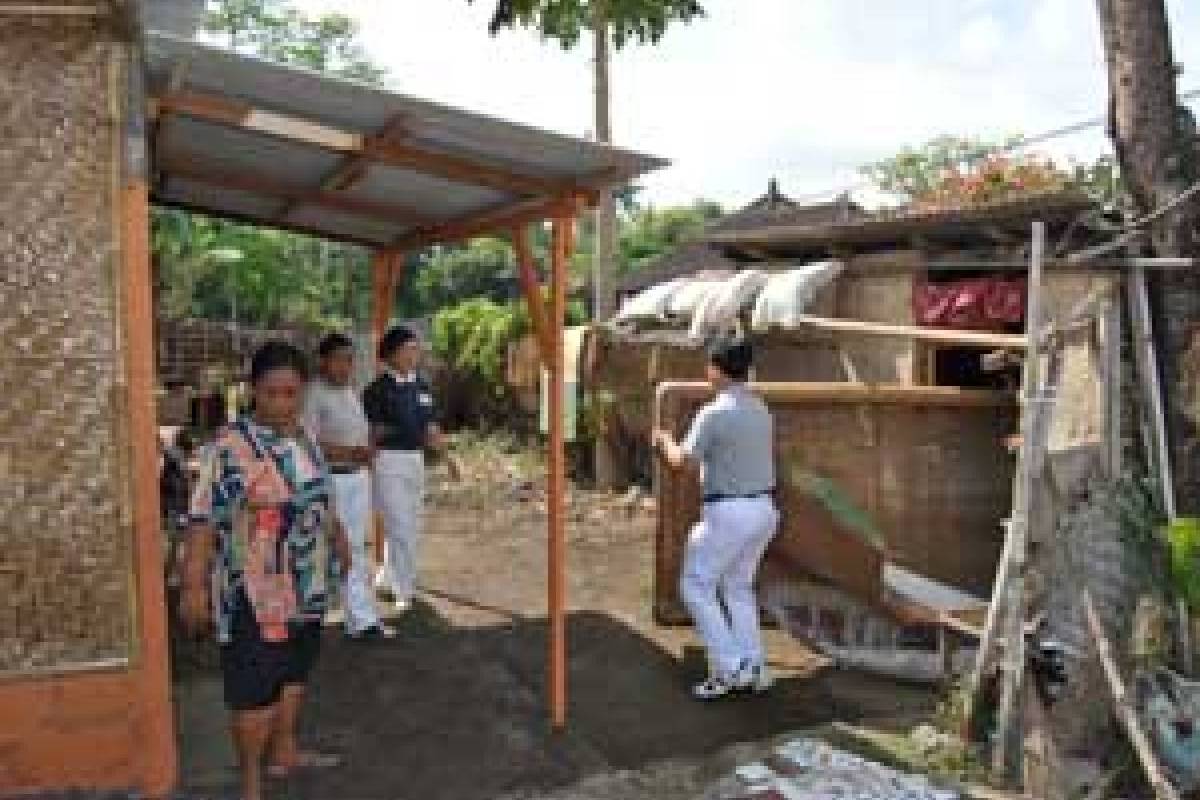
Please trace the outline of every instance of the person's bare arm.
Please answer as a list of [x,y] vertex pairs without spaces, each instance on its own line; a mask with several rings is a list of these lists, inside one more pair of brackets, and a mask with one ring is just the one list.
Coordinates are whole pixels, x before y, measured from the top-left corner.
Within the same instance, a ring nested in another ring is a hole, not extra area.
[[181,615],[187,630],[194,635],[201,635],[208,629],[211,619],[209,572],[216,541],[216,531],[208,523],[193,523],[186,532],[182,563],[182,578]]

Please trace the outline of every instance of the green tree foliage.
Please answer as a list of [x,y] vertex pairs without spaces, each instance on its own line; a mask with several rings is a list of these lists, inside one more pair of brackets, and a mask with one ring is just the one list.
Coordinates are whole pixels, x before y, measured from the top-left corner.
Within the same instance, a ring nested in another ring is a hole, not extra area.
[[632,40],[644,44],[657,44],[673,21],[687,22],[704,15],[703,5],[697,0],[497,0],[489,29],[493,34],[504,28],[523,27],[538,30],[544,38],[556,40],[566,49],[575,47],[584,32],[591,29],[598,9],[607,20],[613,44],[619,49]]
[[373,85],[382,85],[387,72],[368,59],[358,40],[358,26],[353,19],[338,12],[314,16],[306,15],[282,0],[220,0],[208,13],[205,27],[208,32],[217,35],[229,47],[281,63],[303,67]]
[[[152,234],[161,312],[170,317],[194,317],[231,320],[258,327],[288,326],[342,327],[365,318],[370,279],[367,254],[359,248],[326,242],[312,237],[238,224],[173,210],[157,210],[152,219]],[[205,28],[230,48],[273,60],[375,85],[382,84],[385,72],[367,58],[358,43],[356,22],[342,14],[306,15],[281,0],[220,0],[210,8]]]
[[358,300],[366,296],[366,255],[361,250],[336,245],[315,238],[238,224],[173,210],[156,210],[153,217],[153,246],[158,267],[159,303],[164,315],[175,318],[191,317],[230,320],[259,327],[298,325],[323,328],[340,327],[364,312]]
[[985,201],[1013,193],[1071,187],[1086,192],[1101,203],[1110,204],[1120,201],[1121,188],[1114,161],[1107,156],[1087,164],[1074,162],[1059,164],[1043,156],[1016,152],[1024,137],[1016,135],[1000,140],[994,140],[944,135],[916,147],[906,147],[894,156],[864,166],[859,171],[882,191],[917,205],[935,205],[960,202]]

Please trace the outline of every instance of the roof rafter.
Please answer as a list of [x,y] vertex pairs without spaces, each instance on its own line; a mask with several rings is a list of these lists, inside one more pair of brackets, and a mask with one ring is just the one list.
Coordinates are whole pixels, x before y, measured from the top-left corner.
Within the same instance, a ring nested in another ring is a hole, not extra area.
[[[346,191],[361,182],[365,177],[370,165],[370,160],[360,152],[346,157],[323,177],[320,183],[320,188],[325,191]],[[375,139],[385,141],[397,137],[402,132],[403,118],[396,116],[389,120],[375,136]],[[285,220],[296,208],[296,201],[290,200],[283,204],[276,215]]]
[[[476,159],[427,149],[405,142],[342,130],[293,115],[277,113],[226,97],[191,91],[161,94],[151,100],[149,113],[153,119],[163,114],[181,114],[202,120],[305,144],[336,152],[360,155],[367,161],[422,173],[465,185],[478,186],[520,195],[561,195],[576,192],[581,188],[572,181],[561,181],[523,174]],[[602,184],[612,179],[608,174],[595,175],[595,183]]]
[[445,223],[423,228],[404,235],[391,244],[393,248],[400,251],[412,251],[438,244],[457,242],[491,233],[501,235],[508,230],[534,222],[558,217],[575,216],[583,206],[596,203],[596,194],[579,192],[569,195],[546,198],[535,198],[506,204],[481,212],[463,216]]
[[303,205],[315,205],[337,211],[390,223],[400,226],[427,225],[432,224],[432,218],[414,209],[400,205],[356,198],[338,192],[311,188],[306,185],[242,172],[233,172],[219,164],[204,161],[183,153],[173,153],[160,156],[159,164],[167,177],[175,177],[216,187],[266,196],[283,201],[293,208]]

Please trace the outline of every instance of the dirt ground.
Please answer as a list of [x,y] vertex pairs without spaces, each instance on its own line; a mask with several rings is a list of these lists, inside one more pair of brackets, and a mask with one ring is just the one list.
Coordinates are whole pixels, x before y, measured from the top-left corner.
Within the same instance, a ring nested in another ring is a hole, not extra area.
[[[780,634],[770,634],[771,658],[783,680],[770,696],[703,706],[688,699],[687,687],[703,668],[690,631],[656,627],[650,615],[653,566],[653,514],[644,508],[631,511],[616,498],[582,493],[573,495],[570,518],[570,721],[564,734],[549,731],[545,706],[545,517],[540,495],[526,482],[537,464],[487,449],[469,465],[467,479],[455,485],[434,470],[422,562],[422,602],[395,622],[400,634],[395,640],[370,644],[345,642],[337,628],[329,628],[304,723],[310,742],[345,754],[343,768],[304,776],[273,787],[270,797],[302,800],[442,800],[651,798],[665,800],[693,798],[732,767],[758,755],[781,735],[840,720],[901,729],[930,714],[934,700],[928,691],[854,673],[823,669],[818,658]],[[227,797],[235,776],[211,645],[184,644],[176,646],[176,688],[184,786],[189,798]]]

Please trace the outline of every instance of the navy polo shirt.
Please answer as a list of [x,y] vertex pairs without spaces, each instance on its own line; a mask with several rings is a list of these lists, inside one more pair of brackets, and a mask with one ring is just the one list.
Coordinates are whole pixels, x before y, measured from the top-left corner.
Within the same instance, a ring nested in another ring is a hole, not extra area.
[[368,421],[377,433],[376,445],[383,450],[416,451],[424,449],[427,443],[429,426],[436,420],[436,409],[428,384],[418,376],[405,380],[400,380],[389,370],[385,370],[364,390],[363,405]]

